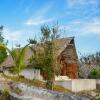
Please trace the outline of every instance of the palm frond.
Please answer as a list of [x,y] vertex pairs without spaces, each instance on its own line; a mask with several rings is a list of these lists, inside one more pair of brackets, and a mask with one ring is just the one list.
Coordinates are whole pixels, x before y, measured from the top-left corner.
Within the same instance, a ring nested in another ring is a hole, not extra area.
[[22,64],[24,60],[26,50],[29,44],[25,46],[24,46],[19,53],[19,64]]

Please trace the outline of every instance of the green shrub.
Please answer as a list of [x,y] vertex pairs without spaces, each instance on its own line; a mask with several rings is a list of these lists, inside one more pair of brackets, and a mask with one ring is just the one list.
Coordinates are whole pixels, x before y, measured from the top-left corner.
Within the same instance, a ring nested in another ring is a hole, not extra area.
[[9,91],[5,89],[2,91],[1,92],[0,100],[10,100],[10,98]]
[[95,79],[100,79],[100,68],[98,69],[99,68],[95,68],[93,69],[92,69],[88,77],[88,78]]

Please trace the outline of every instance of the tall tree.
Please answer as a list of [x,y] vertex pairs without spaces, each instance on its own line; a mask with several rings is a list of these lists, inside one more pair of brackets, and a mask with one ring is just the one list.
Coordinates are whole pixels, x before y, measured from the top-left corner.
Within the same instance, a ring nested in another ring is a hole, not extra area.
[[[2,63],[7,56],[7,53],[5,48],[0,48],[0,65]],[[4,41],[4,37],[2,36],[3,32],[3,26],[0,26],[0,43],[2,43],[6,45],[6,43]]]
[[[58,31],[58,27],[57,25],[52,27],[50,27],[46,25],[45,25],[41,27],[41,33],[42,37],[41,38],[41,43],[38,43],[34,42],[35,40],[30,39],[30,41],[27,41],[31,44],[33,44],[35,45],[31,47],[35,47],[30,49],[33,51],[33,55],[30,60],[31,62],[32,63],[33,63],[34,68],[37,68],[41,70],[42,74],[45,78],[47,80],[46,85],[47,88],[49,89],[53,89],[53,85],[55,84],[53,84],[55,79],[55,75],[61,74],[60,73],[60,65],[58,65],[57,58],[55,54],[56,50],[57,50],[57,46],[55,44],[55,39],[59,38],[59,36],[60,36],[58,32],[59,30]],[[37,50],[36,48],[37,46]]]
[[47,80],[46,87],[49,89],[53,89],[54,82],[55,78],[55,75],[60,74],[60,70],[56,70],[60,68],[60,66],[57,62],[57,56],[55,55],[57,48],[57,46],[55,44],[55,40],[60,36],[58,32],[59,32],[58,27],[57,25],[56,25],[52,27],[46,26],[42,26],[41,29],[42,39],[44,51],[44,60],[43,71],[47,76]]

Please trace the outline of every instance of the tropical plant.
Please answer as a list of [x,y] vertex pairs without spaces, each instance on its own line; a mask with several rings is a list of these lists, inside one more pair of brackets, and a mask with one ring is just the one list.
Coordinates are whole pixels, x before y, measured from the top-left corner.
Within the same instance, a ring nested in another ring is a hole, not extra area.
[[0,44],[0,48],[4,48],[8,51],[12,58],[14,63],[13,67],[11,72],[17,74],[19,76],[20,71],[21,71],[26,67],[26,63],[25,65],[24,61],[26,48],[29,46],[27,45],[22,48],[15,49],[11,50],[5,45],[4,44]]
[[[57,49],[57,47],[54,42],[55,40],[55,39],[59,38],[60,35],[58,33],[58,26],[53,26],[52,28],[46,25],[45,25],[41,27],[41,33],[42,37],[41,38],[41,43],[38,43],[40,47],[39,46],[38,50],[34,49],[37,47],[33,46],[35,47],[30,49],[33,51],[33,55],[30,60],[34,63],[33,64],[34,68],[36,68],[40,69],[43,75],[47,81],[46,86],[48,89],[53,89],[54,82],[55,76],[56,75],[60,74],[60,67],[62,66],[58,65],[57,59],[55,53]],[[39,51],[39,48],[42,48],[42,50],[40,49]],[[35,45],[37,45],[36,43]]]
[[36,44],[37,42],[34,37],[34,39],[29,38],[28,41],[29,44]]
[[43,44],[44,52],[44,60],[43,67],[42,68],[44,69],[42,69],[45,74],[47,75],[47,79],[45,80],[47,80],[46,87],[49,89],[53,89],[54,85],[55,75],[59,75],[61,70],[60,69],[61,67],[59,63],[58,65],[56,52],[58,48],[55,43],[55,40],[60,37],[58,26],[59,25],[56,25],[50,28],[49,26],[45,26],[45,25],[41,27],[42,40]]
[[5,89],[1,91],[0,100],[10,100],[10,95],[8,90]]
[[[7,56],[7,53],[5,48],[0,48],[0,65],[2,63]],[[2,36],[3,30],[3,26],[0,26],[0,43],[6,44],[4,41],[4,37]]]
[[96,79],[100,79],[100,68],[98,69],[99,68],[95,68],[93,69],[92,69],[88,77],[89,78]]

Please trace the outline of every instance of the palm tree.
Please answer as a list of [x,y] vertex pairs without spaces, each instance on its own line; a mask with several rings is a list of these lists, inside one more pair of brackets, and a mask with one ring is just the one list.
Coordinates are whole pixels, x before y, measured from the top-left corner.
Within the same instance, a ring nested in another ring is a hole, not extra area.
[[12,72],[17,74],[19,78],[19,75],[20,71],[21,71],[27,66],[24,62],[25,54],[26,48],[27,48],[29,44],[24,46],[23,48],[19,48],[18,50],[14,49],[15,50],[11,50],[3,44],[0,44],[0,48],[5,48],[11,56],[13,60],[14,64],[13,67]]
[[37,44],[37,42],[34,37],[34,39],[29,38],[28,41],[29,44]]

